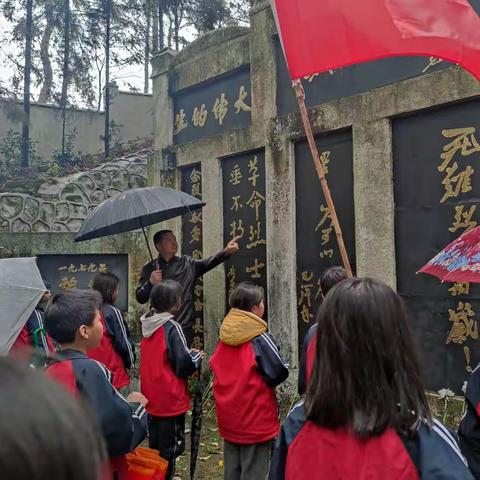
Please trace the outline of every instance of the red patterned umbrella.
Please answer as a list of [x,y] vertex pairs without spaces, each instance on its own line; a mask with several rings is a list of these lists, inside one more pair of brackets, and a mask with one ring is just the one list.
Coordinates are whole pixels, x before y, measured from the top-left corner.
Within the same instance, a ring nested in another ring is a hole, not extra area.
[[480,227],[476,228],[466,232],[446,247],[424,266],[418,273],[425,273],[433,275],[445,282],[473,282],[480,283]]

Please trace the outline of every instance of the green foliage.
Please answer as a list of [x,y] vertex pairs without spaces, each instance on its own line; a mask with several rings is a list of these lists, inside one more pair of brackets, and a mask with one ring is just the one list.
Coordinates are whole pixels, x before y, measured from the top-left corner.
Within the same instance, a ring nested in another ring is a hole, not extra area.
[[195,1],[189,2],[187,12],[196,30],[201,34],[219,27],[225,23],[229,17],[229,12],[225,0],[193,0]]
[[65,145],[63,153],[61,149],[55,150],[53,154],[54,163],[49,167],[55,170],[55,166],[57,166],[59,171],[52,176],[57,176],[60,172],[60,166],[64,167],[75,166],[79,165],[80,161],[80,155],[74,151],[74,146],[76,137],[78,132],[76,126],[74,129],[65,135]]
[[[3,183],[6,179],[20,175],[22,172],[21,164],[22,150],[22,138],[20,133],[12,129],[9,129],[4,139],[0,145],[0,183]],[[30,164],[40,163],[40,158],[36,151],[36,142],[29,140],[29,148]]]
[[53,179],[61,175],[62,170],[60,166],[57,162],[51,162],[48,166],[45,172],[45,180],[49,179]]

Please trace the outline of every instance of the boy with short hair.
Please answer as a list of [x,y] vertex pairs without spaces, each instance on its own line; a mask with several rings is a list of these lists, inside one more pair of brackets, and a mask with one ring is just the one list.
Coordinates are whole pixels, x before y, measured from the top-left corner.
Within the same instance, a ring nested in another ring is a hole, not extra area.
[[273,337],[267,331],[267,323],[261,318],[264,314],[263,292],[258,286],[248,283],[241,283],[232,292],[229,299],[230,311],[222,323],[220,330],[220,340],[210,362],[214,375],[213,391],[215,400],[219,430],[224,440],[225,480],[265,479],[268,472],[272,442],[279,432],[279,415],[275,387],[287,379],[289,373],[288,367],[281,358]]
[[[45,314],[45,322],[48,333],[60,344],[61,348],[54,363],[47,369],[47,373],[66,387],[72,394],[85,400],[95,413],[105,439],[108,452],[112,460],[112,467],[121,479],[126,470],[126,463],[123,455],[136,448],[147,435],[147,421],[145,410],[146,399],[138,392],[134,392],[126,399],[111,385],[111,373],[100,363],[87,357],[87,350],[98,347],[103,335],[103,327],[100,319],[101,297],[99,293],[91,290],[69,290],[54,295],[50,301]],[[137,404],[132,405],[129,401]]]

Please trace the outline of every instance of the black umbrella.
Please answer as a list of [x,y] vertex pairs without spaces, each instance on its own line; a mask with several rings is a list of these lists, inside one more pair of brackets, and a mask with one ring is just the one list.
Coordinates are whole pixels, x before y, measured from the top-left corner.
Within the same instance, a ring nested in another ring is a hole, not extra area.
[[144,227],[173,218],[203,207],[205,203],[190,195],[174,189],[163,187],[144,187],[125,191],[105,201],[96,207],[85,220],[75,240],[77,242],[88,240],[135,230],[142,229],[148,244]]

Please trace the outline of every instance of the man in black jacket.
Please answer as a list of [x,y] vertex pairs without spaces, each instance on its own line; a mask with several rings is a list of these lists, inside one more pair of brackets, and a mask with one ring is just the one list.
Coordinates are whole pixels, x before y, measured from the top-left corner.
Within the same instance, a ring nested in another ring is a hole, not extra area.
[[240,237],[236,237],[228,243],[224,250],[209,258],[198,260],[186,255],[176,256],[178,245],[175,235],[169,230],[161,230],[154,235],[153,241],[159,254],[158,258],[144,265],[142,270],[138,287],[136,291],[136,298],[139,303],[144,304],[149,301],[151,291],[154,285],[164,280],[174,280],[180,283],[183,289],[183,306],[175,319],[182,327],[188,346],[192,344],[194,335],[193,328],[195,315],[194,306],[194,288],[196,279],[222,263],[231,255],[239,251],[238,241]]

